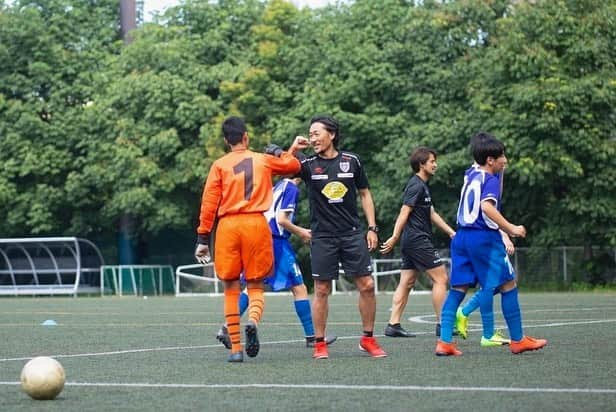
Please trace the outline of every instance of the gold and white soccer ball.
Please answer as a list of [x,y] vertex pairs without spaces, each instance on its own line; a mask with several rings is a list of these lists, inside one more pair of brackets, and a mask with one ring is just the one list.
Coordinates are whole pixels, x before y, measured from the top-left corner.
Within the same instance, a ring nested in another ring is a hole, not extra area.
[[39,400],[52,400],[62,391],[65,383],[65,371],[61,364],[53,358],[41,356],[42,357],[36,357],[27,362],[23,368],[21,374],[21,387],[31,398]]

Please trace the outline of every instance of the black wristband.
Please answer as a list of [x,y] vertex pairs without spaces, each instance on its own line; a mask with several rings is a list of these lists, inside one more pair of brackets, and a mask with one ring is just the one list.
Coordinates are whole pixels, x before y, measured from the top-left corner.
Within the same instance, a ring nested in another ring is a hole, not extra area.
[[377,226],[369,226],[368,229],[368,231],[372,231],[376,233],[380,232],[379,231],[379,227]]
[[197,239],[197,244],[209,245],[209,233],[205,234],[198,234]]

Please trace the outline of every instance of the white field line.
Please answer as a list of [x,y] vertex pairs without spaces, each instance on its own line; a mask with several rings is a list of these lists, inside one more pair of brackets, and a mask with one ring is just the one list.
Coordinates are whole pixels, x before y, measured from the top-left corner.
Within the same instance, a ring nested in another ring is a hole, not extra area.
[[[608,319],[594,320],[586,319],[584,320],[575,320],[563,322],[564,321],[558,322],[535,324],[531,324],[525,323],[531,321],[527,321],[523,324],[524,328],[552,327],[566,326],[579,325],[585,325],[605,323],[611,323],[616,322],[616,319]],[[416,323],[430,324],[434,324],[436,322],[432,319],[436,316],[431,314],[429,315],[423,315],[411,317],[408,318],[408,321]],[[481,323],[475,324],[480,327]]]
[[[544,388],[504,387],[469,387],[447,386],[430,386],[408,385],[404,386],[384,385],[345,385],[289,384],[191,384],[137,383],[89,382],[68,382],[64,385],[71,387],[132,388],[210,389],[252,388],[257,389],[296,389],[337,390],[418,391],[445,392],[449,391],[464,392],[494,392],[517,393],[566,393],[589,394],[601,394],[616,395],[616,389],[606,388]],[[61,358],[101,356],[107,356],[123,354],[162,351],[185,350],[217,348],[222,348],[219,344],[214,345],[190,346],[183,346],[137,349],[105,352],[64,355],[52,355],[52,357]],[[616,322],[616,319],[576,322],[562,322],[539,325],[533,327],[549,327]],[[262,344],[269,345],[304,342],[302,340],[263,342]],[[434,323],[423,319],[433,315],[426,315],[408,319],[424,323]],[[30,360],[30,357],[0,359],[1,362]],[[18,386],[21,382],[10,382],[0,381],[0,386]],[[345,336],[337,339],[357,339],[357,336]],[[421,334],[432,334],[432,332],[426,332]]]
[[[73,387],[136,388],[142,388],[202,389],[302,389],[313,389],[330,391],[335,390],[345,390],[364,391],[369,390],[384,391],[424,391],[447,392],[455,391],[462,392],[496,392],[519,393],[566,393],[589,394],[603,394],[616,395],[616,389],[604,388],[540,388],[510,387],[472,387],[450,386],[430,386],[408,385],[404,386],[384,385],[357,385],[325,384],[321,385],[317,384],[199,384],[132,383],[92,382],[67,382],[64,386]],[[0,386],[13,386],[20,385],[20,382],[6,382],[0,381]]]
[[[109,356],[136,353],[171,351],[196,350],[201,349],[224,349],[220,344],[213,344],[209,345],[187,346],[177,346],[149,348],[132,349],[102,352],[97,352],[73,354],[62,354],[44,355],[55,358],[69,358],[86,357]],[[532,325],[525,325],[525,328],[550,327],[607,323],[615,323],[616,319],[570,322],[562,322]],[[282,344],[303,343],[304,339],[286,340],[265,342],[261,342],[261,345],[273,345]],[[425,315],[409,318],[410,321],[420,323],[434,323],[434,321],[429,321],[423,318],[433,317],[435,315]],[[21,361],[26,361],[32,359],[32,356],[9,358],[0,358],[0,362]],[[340,336],[339,340],[357,339],[359,336]],[[434,332],[417,332],[416,335],[430,335]],[[384,335],[374,335],[380,337]]]
[[[196,350],[201,349],[225,349],[219,342],[218,344],[191,346],[180,346],[164,347],[150,348],[132,349],[102,352],[83,353],[75,354],[36,355],[39,356],[48,356],[54,358],[70,358],[85,357],[108,356],[138,353],[168,351]],[[260,345],[268,345],[304,342],[304,340],[289,340],[285,341],[261,342]],[[33,357],[19,357],[17,358],[6,358],[0,359],[0,362],[19,361],[29,360]]]

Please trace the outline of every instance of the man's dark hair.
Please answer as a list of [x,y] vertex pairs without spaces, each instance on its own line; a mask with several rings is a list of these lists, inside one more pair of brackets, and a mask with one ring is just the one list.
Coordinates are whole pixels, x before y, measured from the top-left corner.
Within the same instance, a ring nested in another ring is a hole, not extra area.
[[310,124],[311,125],[317,122],[323,124],[325,129],[330,133],[335,135],[333,142],[334,147],[337,149],[341,139],[341,134],[340,127],[338,121],[334,118],[330,116],[326,115],[316,115],[311,119]]
[[429,159],[431,153],[436,159],[437,155],[436,150],[426,147],[419,147],[412,152],[410,156],[410,163],[412,170],[416,173],[418,173],[420,169],[420,165],[425,164]]
[[231,145],[235,145],[241,142],[243,136],[247,131],[246,125],[242,119],[238,117],[229,117],[224,121],[222,125],[222,129],[223,135],[226,141]]
[[503,143],[490,134],[485,132],[479,132],[472,137],[470,142],[471,146],[471,150],[474,160],[481,166],[485,165],[488,157],[492,157],[495,159],[504,154],[505,147]]

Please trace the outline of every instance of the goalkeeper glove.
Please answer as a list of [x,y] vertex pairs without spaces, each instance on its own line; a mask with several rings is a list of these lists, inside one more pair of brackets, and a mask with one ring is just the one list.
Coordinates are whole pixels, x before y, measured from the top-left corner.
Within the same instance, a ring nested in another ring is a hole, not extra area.
[[283,150],[280,146],[276,145],[277,144],[269,143],[265,148],[264,153],[272,155],[278,157],[282,154]]

